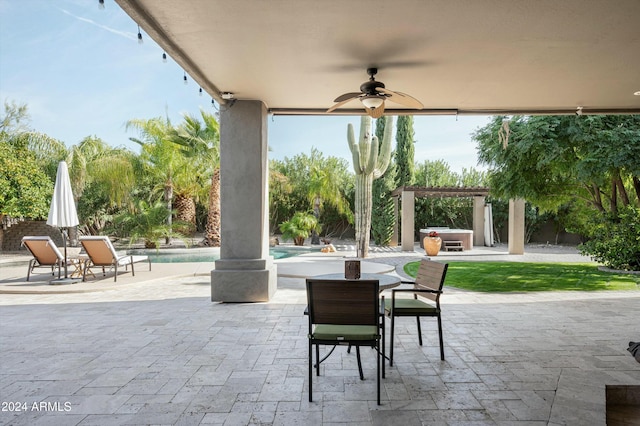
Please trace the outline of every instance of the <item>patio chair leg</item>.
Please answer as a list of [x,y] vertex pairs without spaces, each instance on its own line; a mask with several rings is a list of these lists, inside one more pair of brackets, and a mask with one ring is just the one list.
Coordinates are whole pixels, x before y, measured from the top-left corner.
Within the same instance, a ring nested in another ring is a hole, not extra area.
[[[33,268],[33,267],[34,259],[30,260],[28,268],[27,281],[29,281],[31,272],[32,272]],[[53,271],[52,272],[53,274]]]
[[391,318],[391,326],[390,347],[390,354],[389,356],[390,366],[393,366],[393,362],[394,342],[395,318],[392,313]]
[[[385,362],[386,357],[385,352],[385,333],[386,335],[385,328],[385,317],[383,312],[382,317],[382,326],[381,324],[382,332],[381,340],[382,342],[382,353],[381,351],[382,357],[382,378],[385,378],[386,375]],[[379,347],[378,349],[378,353],[380,351]]]
[[360,346],[357,346],[356,344],[356,349],[357,361],[360,378],[362,380],[364,380],[363,370],[362,367],[360,353]]
[[312,354],[313,346],[310,340],[309,342],[309,346],[308,365],[308,369],[309,391],[309,402],[312,402],[312,376],[313,378],[312,371],[313,366],[312,359]]
[[319,349],[319,345],[316,344],[316,375],[319,376],[320,374],[319,370],[320,368],[320,362]]
[[419,316],[416,317],[417,325],[417,329],[419,341],[419,345],[421,346],[423,345],[421,329],[420,318]]
[[[378,340],[378,344],[376,348],[375,347],[376,352],[377,368],[376,376],[377,386],[377,404],[381,406],[380,395],[381,391],[380,386],[380,365],[381,359],[380,361],[381,355],[379,346],[379,342]],[[383,365],[383,372],[384,370],[384,357],[382,361]],[[383,376],[384,378],[384,373]]]
[[441,317],[439,314],[437,317],[438,324],[439,338],[440,348],[441,360],[444,361],[445,359],[443,341],[443,337],[442,326]]

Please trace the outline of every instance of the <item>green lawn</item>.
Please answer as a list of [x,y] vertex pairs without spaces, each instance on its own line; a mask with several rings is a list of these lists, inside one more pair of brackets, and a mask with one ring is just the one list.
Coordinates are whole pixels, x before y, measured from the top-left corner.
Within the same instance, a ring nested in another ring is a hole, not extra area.
[[[560,263],[481,262],[458,262],[454,261],[449,263],[445,285],[462,289],[484,292],[515,292],[569,290],[594,291],[601,290],[635,290],[640,289],[640,275],[618,274],[599,271],[596,265],[590,264]],[[405,264],[404,269],[408,275],[415,277],[420,261]]]

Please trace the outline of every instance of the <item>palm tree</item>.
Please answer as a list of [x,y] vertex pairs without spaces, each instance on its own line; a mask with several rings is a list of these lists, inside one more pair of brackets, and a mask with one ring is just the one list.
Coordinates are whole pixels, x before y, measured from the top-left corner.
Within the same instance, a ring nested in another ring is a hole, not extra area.
[[135,185],[134,162],[135,154],[127,149],[119,147],[112,147],[100,139],[94,136],[85,137],[79,144],[70,147],[67,153],[66,161],[69,165],[72,186],[76,200],[80,198],[89,184],[95,181],[105,184],[108,189],[108,195],[113,205],[121,206],[130,200],[130,196]]
[[[350,212],[349,204],[343,193],[344,182],[342,182],[340,178],[338,159],[334,157],[325,159],[320,151],[313,147],[309,161],[309,178],[306,189],[306,193],[315,217],[319,221],[321,210],[324,204],[330,205],[336,208],[337,212],[342,214]],[[319,244],[320,242],[317,232],[313,230],[311,244]]]
[[88,184],[95,180],[106,184],[110,198],[115,205],[121,205],[127,200],[135,181],[133,171],[133,153],[123,148],[114,148],[95,136],[89,136],[85,138],[78,144],[67,148],[63,142],[38,132],[28,131],[14,135],[13,145],[23,145],[33,152],[39,165],[54,182],[55,180],[58,163],[65,160],[69,166],[70,177],[75,200],[79,200]]
[[[184,156],[179,147],[168,138],[173,129],[169,119],[153,118],[151,119],[135,119],[127,122],[126,129],[133,128],[139,130],[140,138],[131,137],[130,140],[141,146],[140,158],[144,176],[149,179],[153,192],[161,192],[167,209],[167,225],[171,230],[172,222],[172,212],[175,194],[186,197],[185,193],[190,193],[195,186],[196,174],[192,163]],[[167,238],[166,243],[170,243],[171,239]],[[180,203],[183,208],[186,204]],[[177,214],[184,216],[181,212]]]
[[191,159],[193,164],[197,164],[199,172],[211,177],[211,184],[209,188],[209,197],[207,221],[205,232],[205,244],[216,247],[220,246],[221,239],[220,226],[221,222],[220,205],[220,145],[219,124],[214,116],[201,110],[202,123],[198,118],[188,115],[184,115],[184,123],[169,132],[169,139],[182,147],[185,155]]
[[[78,144],[67,148],[65,143],[42,133],[32,131],[23,123],[28,120],[27,105],[9,104],[5,102],[5,115],[0,122],[0,131],[10,136],[9,143],[29,150],[34,156],[39,167],[48,175],[51,180],[55,181],[57,168],[59,161],[65,161],[69,164],[70,178],[75,200],[77,205],[87,186],[94,182],[101,184],[113,206],[121,206],[128,200],[135,183],[132,164],[133,153],[123,148],[114,148],[108,145],[97,137],[87,137]],[[73,245],[75,240],[75,229],[71,233]]]
[[[95,136],[90,136],[83,139],[80,143],[67,148],[61,142],[42,137],[32,137],[32,144],[45,169],[54,181],[58,162],[62,160],[66,161],[69,166],[69,173],[75,202],[77,208],[87,188],[102,188],[110,204],[105,209],[114,210],[130,202],[132,193],[136,183],[134,172],[134,153],[124,148],[114,148]],[[93,224],[108,221],[104,216],[106,210],[102,210],[80,217],[81,227],[86,232],[91,232],[89,224]],[[73,228],[69,234],[73,245],[77,244],[77,229]]]
[[143,200],[137,200],[129,211],[122,212],[115,217],[112,232],[128,237],[130,246],[141,239],[144,240],[145,248],[159,248],[161,239],[169,237],[181,239],[187,247],[190,241],[183,235],[169,228],[165,219],[168,213],[166,207],[162,201],[158,201],[152,205]]
[[290,220],[280,224],[280,228],[283,233],[283,238],[287,239],[289,238],[293,240],[295,245],[301,246],[304,245],[304,240],[308,237],[310,233],[315,232],[318,227],[318,221],[315,216],[304,212],[297,212]]

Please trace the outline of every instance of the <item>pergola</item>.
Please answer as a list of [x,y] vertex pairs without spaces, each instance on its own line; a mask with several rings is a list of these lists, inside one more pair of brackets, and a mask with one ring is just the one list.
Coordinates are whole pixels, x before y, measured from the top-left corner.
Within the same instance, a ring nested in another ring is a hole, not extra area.
[[[415,207],[415,198],[429,197],[448,198],[473,197],[473,227],[474,245],[484,245],[484,222],[485,216],[484,212],[485,198],[489,193],[489,188],[483,187],[468,188],[466,187],[431,187],[403,186],[395,189],[391,194],[394,199],[394,209],[396,220],[391,245],[398,245],[398,235],[401,236],[401,246],[403,251],[414,251]],[[401,232],[398,234],[398,226],[399,212],[401,212]],[[402,209],[399,209],[400,201]]]
[[[546,0],[476,1],[454,0],[362,0],[340,1],[297,0],[262,1],[246,0],[115,0],[130,17],[213,98],[220,103],[222,240],[221,256],[211,277],[212,299],[231,302],[268,301],[276,289],[276,268],[268,251],[268,176],[267,115],[272,114],[324,114],[339,94],[355,91],[366,78],[367,67],[378,67],[377,79],[393,89],[405,92],[422,101],[424,109],[410,110],[389,103],[386,114],[471,114],[494,115],[529,114],[619,114],[640,113],[640,38],[638,30],[639,0]],[[335,114],[363,114],[362,108],[356,100],[337,110]]]

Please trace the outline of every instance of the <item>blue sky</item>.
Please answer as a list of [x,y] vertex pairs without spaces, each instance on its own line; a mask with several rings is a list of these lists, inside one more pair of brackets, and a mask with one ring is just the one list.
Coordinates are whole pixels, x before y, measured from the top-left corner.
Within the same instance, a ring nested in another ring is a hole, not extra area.
[[[128,138],[137,134],[125,130],[126,121],[133,118],[144,119],[166,115],[177,125],[184,114],[198,115],[201,109],[214,113],[209,95],[199,96],[198,86],[189,77],[186,86],[183,81],[183,70],[169,58],[166,64],[162,62],[162,50],[143,32],[144,44],[137,44],[137,25],[111,0],[107,0],[105,9],[99,10],[97,0],[0,0],[0,96],[2,102],[11,101],[28,104],[32,128],[73,146],[88,135],[95,135],[112,145],[139,149]],[[276,117],[269,118],[269,144],[272,149],[271,158],[281,159],[301,153],[309,153],[313,146],[325,154],[350,159],[346,138],[347,122],[359,126],[359,117]],[[475,143],[471,141],[471,133],[488,122],[488,117],[470,116],[436,116],[432,117],[415,117],[416,161],[443,159],[456,171],[477,166]]]

